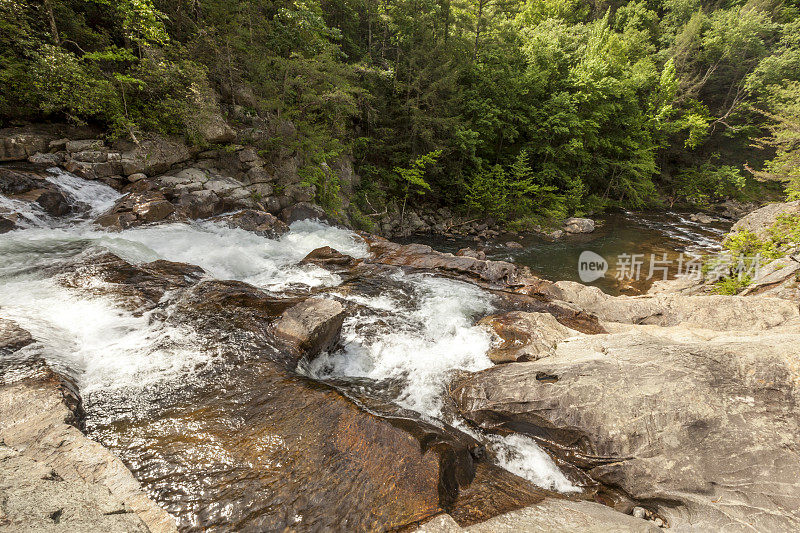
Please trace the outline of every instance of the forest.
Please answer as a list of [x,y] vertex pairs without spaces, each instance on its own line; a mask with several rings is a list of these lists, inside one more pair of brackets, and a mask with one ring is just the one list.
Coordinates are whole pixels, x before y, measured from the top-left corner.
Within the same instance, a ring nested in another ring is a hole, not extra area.
[[618,207],[637,208],[667,204],[701,205],[764,192],[763,181],[776,184],[788,199],[800,199],[800,2],[793,0],[275,0],[0,0],[0,119],[4,126],[39,121],[63,121],[100,126],[110,138],[135,138],[143,132],[183,135],[197,144],[191,120],[199,104],[218,103],[234,126],[244,116],[287,125],[268,138],[250,140],[265,154],[280,147],[302,155],[304,180],[316,186],[318,203],[335,212],[341,200],[336,176],[320,170],[326,162],[347,155],[362,179],[350,208],[369,213],[407,202],[425,202],[492,217],[515,225]]

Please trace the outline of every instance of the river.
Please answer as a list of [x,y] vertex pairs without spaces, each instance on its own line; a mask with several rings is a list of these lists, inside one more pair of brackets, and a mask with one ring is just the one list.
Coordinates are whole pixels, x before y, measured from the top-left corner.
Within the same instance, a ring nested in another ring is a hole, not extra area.
[[[543,488],[567,493],[581,491],[533,440],[520,436],[485,435],[467,426],[445,406],[446,386],[454,372],[489,369],[490,336],[474,322],[496,309],[491,294],[466,283],[396,270],[371,283],[353,283],[317,266],[299,264],[308,253],[325,245],[357,258],[367,255],[367,247],[353,232],[310,221],[297,222],[281,239],[270,239],[212,222],[175,223],[131,229],[115,233],[100,231],[89,222],[121,196],[105,185],[53,170],[49,180],[69,195],[76,211],[68,218],[53,219],[28,205],[0,196],[0,205],[23,214],[22,228],[0,236],[0,316],[16,321],[38,341],[22,350],[22,356],[42,358],[77,382],[85,401],[87,434],[119,455],[156,501],[177,517],[182,530],[271,529],[305,525],[310,529],[329,527],[364,509],[345,509],[314,497],[315,475],[293,466],[297,452],[288,453],[287,440],[304,438],[302,426],[277,432],[275,398],[286,382],[264,376],[252,362],[250,346],[237,345],[236,337],[209,340],[202,333],[167,320],[169,312],[132,312],[123,301],[103,292],[103,283],[88,278],[78,290],[60,283],[56,266],[78,261],[91,262],[100,252],[110,252],[135,265],[161,259],[199,265],[210,279],[245,281],[277,297],[314,294],[339,300],[354,308],[345,320],[339,348],[299,367],[297,379],[308,379],[385,401],[412,412],[427,423],[458,428],[486,445],[493,462]],[[585,248],[609,256],[634,248],[640,253],[714,250],[724,227],[704,228],[675,213],[645,216],[629,214],[606,218],[597,234],[549,242],[531,236],[522,241],[524,249],[511,251],[499,242],[488,249],[491,258],[515,260],[550,278],[575,279],[578,254]],[[432,245],[449,251],[464,243],[433,240]],[[619,291],[619,285],[606,280],[605,290]]]

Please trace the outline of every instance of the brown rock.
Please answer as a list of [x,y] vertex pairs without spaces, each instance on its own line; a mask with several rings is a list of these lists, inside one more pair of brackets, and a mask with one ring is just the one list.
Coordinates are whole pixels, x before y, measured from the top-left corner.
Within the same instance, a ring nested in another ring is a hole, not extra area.
[[339,336],[345,316],[344,308],[339,302],[329,299],[311,298],[285,311],[274,327],[274,333],[276,337],[312,357],[330,349],[338,342]]
[[224,223],[229,227],[243,229],[271,239],[277,238],[289,232],[288,226],[271,214],[254,210],[244,210],[229,215],[225,215],[213,218],[212,220]]
[[493,335],[493,345],[488,354],[491,360],[496,364],[524,361],[534,361],[553,354],[558,343],[567,338],[578,335],[578,332],[561,325],[552,315],[544,313],[511,312],[503,315],[495,315],[484,318],[478,324],[488,329]]
[[0,318],[0,355],[6,355],[14,352],[33,342],[33,338],[29,332],[21,328],[13,321]]

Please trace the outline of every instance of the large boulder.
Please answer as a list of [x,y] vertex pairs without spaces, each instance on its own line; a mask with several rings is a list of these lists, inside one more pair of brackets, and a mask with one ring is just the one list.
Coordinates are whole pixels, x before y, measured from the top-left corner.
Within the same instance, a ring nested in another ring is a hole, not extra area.
[[131,227],[163,221],[175,213],[175,206],[167,200],[163,194],[157,191],[147,191],[139,193],[131,193],[117,201],[113,207],[96,219],[95,223],[105,228],[120,230]]
[[675,531],[797,531],[800,527],[800,479],[797,475],[800,453],[795,443],[800,442],[800,333],[773,331],[766,335],[718,333],[681,327],[629,326],[628,332],[575,338],[561,342],[553,356],[534,362],[498,366],[459,380],[451,386],[451,394],[464,417],[488,431],[517,431],[531,435],[554,453],[582,466],[592,479],[619,489]]
[[141,173],[151,176],[167,172],[174,166],[191,159],[191,154],[185,143],[178,139],[169,138],[158,135],[152,134],[144,138],[136,145],[127,144],[122,146],[124,150],[121,157],[121,170],[125,176]]
[[235,213],[216,217],[211,220],[223,223],[229,227],[242,229],[272,239],[277,238],[289,232],[289,227],[284,223],[271,214],[265,212],[253,210],[243,210]]
[[570,234],[585,234],[594,232],[595,228],[595,223],[593,220],[585,218],[569,218],[564,223],[564,230]]
[[330,349],[337,343],[345,316],[344,307],[337,301],[319,298],[311,298],[287,310],[275,324],[274,333],[281,340],[312,357]]
[[281,211],[281,219],[287,224],[291,224],[294,222],[305,220],[326,220],[327,218],[324,209],[314,204],[306,202],[299,202],[288,206]]
[[781,215],[800,215],[800,200],[786,203],[778,203],[770,204],[755,211],[747,215],[736,223],[731,229],[731,233],[746,231],[752,232],[760,238],[764,239],[768,237],[768,231]]

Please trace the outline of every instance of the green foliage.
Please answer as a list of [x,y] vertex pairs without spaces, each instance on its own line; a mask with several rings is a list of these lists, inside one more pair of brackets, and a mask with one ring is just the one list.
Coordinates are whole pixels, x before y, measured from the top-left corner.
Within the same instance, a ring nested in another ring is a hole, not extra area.
[[625,0],[614,2],[584,2],[575,0],[242,0],[234,2],[219,0],[0,0],[0,118],[4,120],[67,120],[104,125],[113,136],[135,136],[139,130],[199,136],[192,118],[219,105],[241,120],[255,143],[272,157],[301,156],[304,183],[316,186],[317,200],[333,213],[341,213],[341,184],[327,165],[344,154],[353,156],[362,183],[360,212],[375,214],[393,203],[426,201],[468,208],[506,220],[557,217],[605,206],[644,207],[659,202],[659,191],[700,204],[739,194],[744,165],[759,179],[783,181],[791,198],[800,198],[800,103],[800,7],[792,0],[710,2],[698,0]]
[[712,294],[723,295],[737,295],[749,286],[752,282],[751,276],[746,275],[741,276],[726,277],[715,282],[712,290]]
[[701,165],[685,169],[678,173],[673,182],[676,199],[698,206],[707,206],[711,203],[729,198],[738,198],[746,185],[745,175],[738,169],[728,165],[718,166],[711,161],[707,161]]

